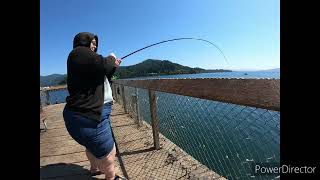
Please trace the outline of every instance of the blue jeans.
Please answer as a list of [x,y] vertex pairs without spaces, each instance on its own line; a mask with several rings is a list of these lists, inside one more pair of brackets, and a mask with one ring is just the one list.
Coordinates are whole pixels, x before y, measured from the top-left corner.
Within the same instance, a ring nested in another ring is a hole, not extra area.
[[110,122],[110,118],[111,110],[112,103],[105,103],[103,107],[102,115],[101,117],[101,121],[99,122],[96,121],[83,116],[75,112],[69,110],[65,108],[63,114],[64,119],[67,130],[73,139],[80,144],[86,147],[87,150],[91,153],[97,158],[100,159],[108,155],[112,151],[114,144]]

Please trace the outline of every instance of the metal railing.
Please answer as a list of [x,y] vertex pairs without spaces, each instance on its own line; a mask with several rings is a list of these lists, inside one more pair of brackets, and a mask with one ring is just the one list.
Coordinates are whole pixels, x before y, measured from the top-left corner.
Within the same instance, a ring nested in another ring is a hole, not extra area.
[[159,150],[159,133],[160,133],[212,170],[221,175],[229,179],[269,179],[276,178],[277,175],[271,176],[254,176],[252,170],[252,163],[280,163],[280,80],[268,79],[249,79],[245,80],[241,79],[177,79],[175,80],[119,80],[114,82],[113,87],[113,92],[115,100],[123,105],[126,112],[136,119],[136,123],[140,126],[144,122],[149,124],[152,128],[155,148]]

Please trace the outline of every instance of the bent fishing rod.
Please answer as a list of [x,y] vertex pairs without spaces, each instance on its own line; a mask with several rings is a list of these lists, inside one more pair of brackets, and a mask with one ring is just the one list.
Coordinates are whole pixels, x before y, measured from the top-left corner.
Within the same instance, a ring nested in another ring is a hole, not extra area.
[[156,45],[172,41],[185,40],[197,40],[209,43],[210,44],[217,48],[223,56],[225,61],[229,64],[226,57],[222,51],[218,46],[213,43],[209,41],[204,39],[194,38],[178,38],[174,39],[171,39],[167,40],[152,44],[142,48],[130,53],[129,54],[122,57],[121,60],[122,60],[128,57],[129,56],[134,54],[140,51],[151,47]]

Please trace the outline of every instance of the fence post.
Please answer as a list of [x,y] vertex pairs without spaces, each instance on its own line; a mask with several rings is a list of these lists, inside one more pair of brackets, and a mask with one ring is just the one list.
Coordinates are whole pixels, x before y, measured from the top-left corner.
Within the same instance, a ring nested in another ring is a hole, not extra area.
[[115,86],[113,82],[111,85],[112,95],[113,99],[115,99],[115,95],[114,86]]
[[153,133],[154,146],[156,150],[160,149],[159,138],[159,124],[157,116],[157,104],[156,99],[155,92],[151,90],[149,90],[149,100],[151,116],[152,131]]
[[135,88],[136,102],[136,116],[138,124],[138,127],[141,127],[142,124],[141,123],[139,109],[139,105],[138,101],[139,103],[138,89],[139,88]]
[[47,90],[45,91],[46,97],[46,102],[47,100],[46,104],[49,105],[50,105],[49,91]]
[[118,99],[117,88],[117,84],[114,83],[113,86],[114,84],[113,88],[114,86],[114,94],[115,100],[118,104]]
[[132,96],[131,98],[132,102],[131,101],[132,106],[132,110],[136,112],[134,115],[134,112],[133,115],[133,116],[135,115],[135,118],[136,122],[139,128],[141,126],[139,118],[139,114],[138,99],[137,88],[135,88],[135,92]]
[[124,108],[124,112],[127,113],[126,103],[125,98],[124,89],[124,85],[121,85],[121,91],[123,106]]
[[136,114],[134,112],[136,109],[135,105],[136,107],[136,95],[135,94],[131,94],[131,101],[129,107],[130,107],[132,108],[128,111],[132,110],[131,111],[132,114],[131,114],[133,118],[134,118],[134,119],[137,124],[137,120],[136,117],[133,117],[134,116],[136,116]]
[[117,84],[116,87],[117,101],[118,99],[120,105],[120,100],[121,96],[120,91],[120,87],[119,86],[121,85]]
[[40,93],[40,112],[42,112],[43,108],[42,107],[41,94],[41,90]]
[[112,87],[113,97],[116,102],[118,102],[116,88],[116,84],[114,83],[113,82]]

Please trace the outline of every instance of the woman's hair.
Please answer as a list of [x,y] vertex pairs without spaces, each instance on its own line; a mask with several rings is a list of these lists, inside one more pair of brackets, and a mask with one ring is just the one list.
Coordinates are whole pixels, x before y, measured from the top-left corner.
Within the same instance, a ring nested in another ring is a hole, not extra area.
[[78,33],[74,38],[73,43],[73,48],[75,48],[79,46],[91,47],[90,46],[90,44],[93,39],[97,40],[96,41],[96,47],[94,51],[97,52],[98,46],[98,36],[88,32],[82,32]]

